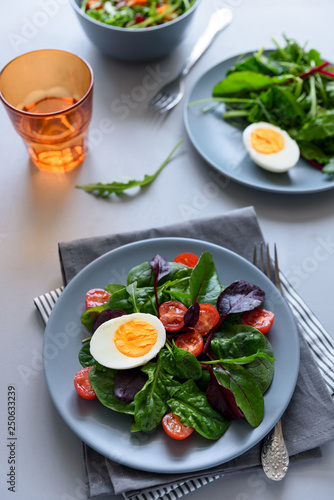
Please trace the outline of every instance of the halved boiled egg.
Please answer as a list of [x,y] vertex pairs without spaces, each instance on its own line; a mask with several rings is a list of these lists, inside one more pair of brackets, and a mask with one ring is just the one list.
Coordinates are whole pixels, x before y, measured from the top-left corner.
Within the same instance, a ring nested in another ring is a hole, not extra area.
[[90,345],[91,355],[102,365],[106,367],[120,370],[132,368],[143,365],[156,356],[165,343],[166,339],[166,331],[161,321],[154,315],[143,313],[134,313],[114,318],[103,323],[97,328],[92,337]]
[[300,153],[297,143],[291,138],[287,132],[278,127],[266,122],[258,122],[247,126],[243,132],[243,143],[251,158],[257,165],[269,171],[280,173],[285,172],[295,166],[299,159]]

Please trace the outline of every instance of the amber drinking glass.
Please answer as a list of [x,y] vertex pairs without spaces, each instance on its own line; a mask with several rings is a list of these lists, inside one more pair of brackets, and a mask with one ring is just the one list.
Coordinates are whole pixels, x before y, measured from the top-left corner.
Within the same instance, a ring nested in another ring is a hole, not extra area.
[[0,97],[18,134],[23,138],[32,161],[42,170],[52,172],[68,172],[83,162],[86,152],[86,135],[92,112],[93,78],[93,73],[89,65],[79,57],[66,51],[47,49],[34,51],[21,55],[10,62],[3,68],[0,74]]

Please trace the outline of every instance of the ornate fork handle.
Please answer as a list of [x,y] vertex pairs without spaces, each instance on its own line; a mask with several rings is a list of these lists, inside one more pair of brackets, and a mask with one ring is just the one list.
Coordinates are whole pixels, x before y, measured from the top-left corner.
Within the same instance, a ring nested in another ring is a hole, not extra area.
[[261,458],[263,469],[268,478],[277,481],[281,480],[286,474],[289,464],[289,457],[283,436],[281,420],[279,420],[272,431],[267,435],[263,443]]

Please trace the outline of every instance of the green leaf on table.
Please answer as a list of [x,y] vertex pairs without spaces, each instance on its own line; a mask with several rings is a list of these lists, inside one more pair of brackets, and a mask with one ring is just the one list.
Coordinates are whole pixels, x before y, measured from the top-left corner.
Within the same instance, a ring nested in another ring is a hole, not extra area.
[[137,180],[131,179],[126,182],[119,181],[105,182],[100,182],[83,185],[77,185],[76,187],[83,190],[88,193],[92,194],[97,197],[108,197],[114,193],[119,194],[128,189],[136,187],[142,187],[148,185],[153,182],[170,160],[175,151],[179,147],[183,140],[180,140],[162,164],[154,174],[150,175],[145,175],[143,180]]

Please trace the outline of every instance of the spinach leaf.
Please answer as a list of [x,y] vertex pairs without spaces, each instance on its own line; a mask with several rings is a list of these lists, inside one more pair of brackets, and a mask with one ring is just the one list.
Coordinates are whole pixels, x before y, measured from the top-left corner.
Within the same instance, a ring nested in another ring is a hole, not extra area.
[[[248,364],[244,365],[244,366],[253,376],[259,386],[262,393],[264,394],[269,387],[272,381],[274,373],[274,362],[267,358],[257,357],[255,360]],[[263,352],[269,356],[269,357],[273,357],[274,355],[273,349],[267,337],[265,336],[266,345]]]
[[253,71],[237,71],[230,74],[223,80],[214,86],[213,91],[213,97],[223,97],[240,94],[240,93],[263,89],[278,83],[281,83],[290,79],[290,75],[280,77],[278,76],[271,77],[265,74],[258,73]]
[[137,288],[137,284],[138,283],[134,282],[132,283],[126,287],[126,290],[129,295],[128,301],[129,300],[130,301],[133,307],[133,312],[139,312],[140,309],[139,308],[137,302],[137,295],[138,297]]
[[91,308],[85,311],[81,316],[81,323],[91,332],[93,332],[93,326],[99,315],[106,308],[106,304],[93,308]]
[[266,346],[265,336],[255,328],[245,325],[234,325],[229,327],[227,331],[217,332],[212,339],[210,346],[213,352],[220,358],[228,359],[239,358],[257,353],[258,350],[264,350]]
[[201,256],[197,264],[193,269],[190,280],[189,285],[191,302],[194,303],[194,302],[215,304],[218,296],[222,289],[212,256],[209,252],[204,252]]
[[129,294],[126,288],[126,286],[124,286],[124,287],[113,293],[105,306],[106,309],[119,309],[124,311],[128,313],[132,313],[133,311],[133,305],[129,300]]
[[178,415],[184,425],[194,427],[197,432],[208,439],[216,440],[220,438],[224,433],[230,424],[230,421],[226,419],[210,405],[204,393],[200,391],[193,380],[188,380],[181,385],[174,393],[172,398],[167,400],[172,412]]
[[262,393],[257,383],[252,375],[242,366],[233,364],[229,365],[220,364],[214,366],[213,370],[218,381],[221,385],[232,391],[237,405],[240,409],[251,426],[256,427],[261,423],[264,413],[264,401]]
[[120,284],[116,284],[113,283],[109,284],[105,287],[105,290],[112,294],[120,290],[124,289],[124,285]]
[[79,361],[82,367],[86,367],[93,366],[97,363],[93,357],[90,352],[90,342],[88,342],[83,345],[79,352]]
[[206,390],[206,395],[208,400],[212,407],[218,411],[226,418],[230,420],[239,420],[244,418],[243,414],[238,407],[233,394],[231,390],[226,387],[219,382],[212,367],[208,366],[208,370],[210,374],[210,381]]
[[135,408],[134,402],[126,403],[122,401],[114,395],[114,382],[115,378],[116,370],[111,369],[107,368],[103,371],[99,370],[93,366],[89,372],[89,380],[100,402],[105,406],[113,410],[118,412],[130,414],[134,414]]
[[[149,263],[150,262],[146,262],[132,268],[129,272],[127,278],[127,284],[130,284],[136,281],[138,288],[145,287],[149,286],[154,287],[155,276]],[[188,267],[178,263],[170,262],[169,264],[170,268],[170,272],[165,277],[160,280],[160,284],[164,283],[167,281],[172,281],[179,278],[184,277],[184,271],[186,275],[192,271]],[[178,273],[182,270],[182,274]]]
[[149,432],[160,424],[162,419],[168,408],[167,402],[169,395],[168,389],[179,385],[178,381],[174,381],[172,376],[165,372],[162,368],[160,361],[158,357],[157,363],[150,362],[142,367],[142,371],[148,376],[148,380],[142,390],[137,393],[134,399],[135,408],[134,417],[136,425],[135,429]]
[[162,367],[165,371],[181,380],[191,379],[196,380],[200,378],[202,374],[202,370],[199,362],[193,354],[183,349],[179,348],[173,343],[172,348],[166,343],[166,349],[162,349],[159,354]]

